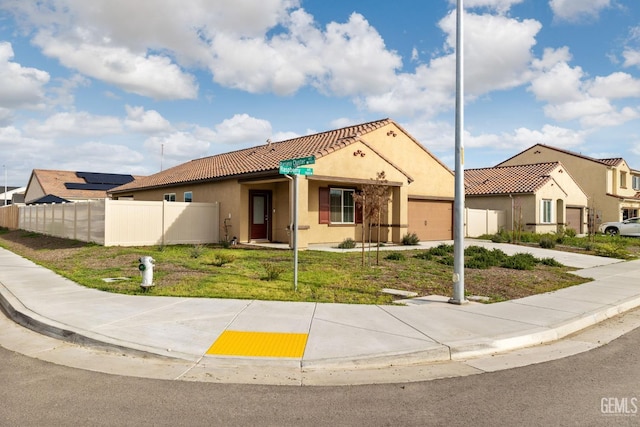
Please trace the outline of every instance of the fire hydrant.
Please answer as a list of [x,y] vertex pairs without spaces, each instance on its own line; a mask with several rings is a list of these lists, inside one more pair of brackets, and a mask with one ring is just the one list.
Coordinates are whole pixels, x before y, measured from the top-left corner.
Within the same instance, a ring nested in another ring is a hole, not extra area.
[[142,279],[141,287],[146,291],[149,287],[153,286],[153,269],[155,260],[150,256],[144,256],[139,259],[139,269],[141,273]]

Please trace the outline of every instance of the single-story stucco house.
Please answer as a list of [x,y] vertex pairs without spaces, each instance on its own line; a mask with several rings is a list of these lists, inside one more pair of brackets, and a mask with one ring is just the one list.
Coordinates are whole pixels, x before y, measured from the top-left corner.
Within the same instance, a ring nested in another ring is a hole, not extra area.
[[488,209],[505,211],[507,229],[539,233],[558,232],[565,228],[574,229],[578,234],[585,233],[588,208],[588,197],[560,162],[541,163],[465,170],[465,203],[467,207],[475,209]]
[[452,240],[454,181],[454,173],[406,131],[391,119],[384,119],[277,142],[270,142],[254,147],[193,160],[110,190],[109,195],[115,199],[186,201],[197,202],[219,202],[220,215],[228,229],[226,234],[236,237],[239,242],[261,241],[290,243],[293,186],[291,177],[279,173],[280,162],[285,160],[314,157],[316,162],[304,166],[313,169],[312,175],[299,175],[298,211],[299,247],[314,243],[334,243],[349,238],[360,241],[362,229],[354,202],[354,194],[365,184],[371,184],[379,172],[384,172],[391,191],[391,200],[384,217],[381,241],[400,242],[406,233],[416,233],[421,240]]

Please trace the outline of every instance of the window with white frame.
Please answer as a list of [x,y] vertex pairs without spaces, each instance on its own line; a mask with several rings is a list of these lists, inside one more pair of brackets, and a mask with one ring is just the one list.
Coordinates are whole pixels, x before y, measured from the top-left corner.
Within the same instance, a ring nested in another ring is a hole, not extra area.
[[553,207],[552,200],[548,199],[541,200],[540,213],[540,222],[548,224],[548,223],[552,223],[553,219]]
[[355,209],[354,198],[353,198],[355,190],[350,189],[330,188],[330,220],[332,224],[351,224],[355,223]]
[[191,191],[187,191],[189,192],[184,192],[184,202],[192,202],[193,200],[193,196]]
[[174,202],[176,201],[176,194],[174,193],[165,193],[163,197],[165,201]]
[[632,176],[632,187],[635,191],[636,190],[640,191],[640,176]]
[[620,187],[623,188],[627,188],[627,173],[624,171],[620,171]]

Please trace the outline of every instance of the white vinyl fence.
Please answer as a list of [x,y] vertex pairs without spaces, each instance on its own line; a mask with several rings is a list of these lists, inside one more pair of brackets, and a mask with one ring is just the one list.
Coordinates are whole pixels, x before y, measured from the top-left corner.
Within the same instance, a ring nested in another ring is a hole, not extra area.
[[506,229],[506,212],[499,210],[471,209],[466,207],[465,212],[465,237],[477,237],[486,234],[493,234],[497,233],[502,229]]
[[219,239],[219,203],[190,203],[159,201],[142,201],[101,199],[69,203],[20,206],[19,217],[19,229],[65,238],[97,243],[106,246],[143,246],[173,244],[194,244],[217,243]]

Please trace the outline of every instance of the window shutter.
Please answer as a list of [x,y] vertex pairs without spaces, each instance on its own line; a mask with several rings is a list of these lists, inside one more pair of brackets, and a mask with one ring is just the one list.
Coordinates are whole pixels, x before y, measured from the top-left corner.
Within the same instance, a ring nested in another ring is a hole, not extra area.
[[363,211],[362,206],[360,206],[357,204],[355,204],[355,223],[358,224],[362,224],[363,222]]
[[328,187],[320,187],[319,190],[319,224],[330,224],[330,191]]

